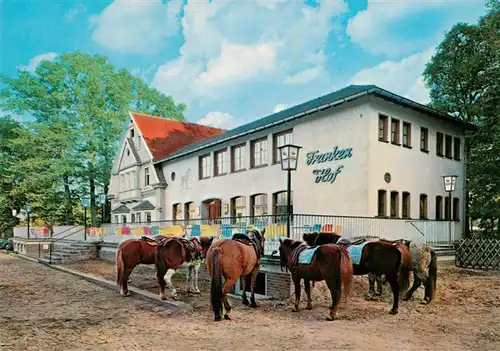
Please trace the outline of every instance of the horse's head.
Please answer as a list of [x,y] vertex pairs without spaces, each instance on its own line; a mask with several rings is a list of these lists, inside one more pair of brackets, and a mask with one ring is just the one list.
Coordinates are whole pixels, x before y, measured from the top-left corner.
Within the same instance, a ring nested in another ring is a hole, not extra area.
[[264,252],[265,234],[266,229],[264,228],[262,231],[255,227],[250,230],[247,231],[247,236],[251,238],[252,237],[254,237],[255,238],[257,242],[259,242],[262,253]]
[[208,251],[215,238],[218,238],[214,236],[210,236],[212,237],[200,237],[199,239],[201,246],[201,258],[205,258]]
[[306,242],[307,245],[312,246],[313,246],[316,240],[316,239],[319,235],[319,233],[318,232],[314,232],[312,233],[304,233],[302,237],[303,241]]
[[288,238],[283,239],[279,239],[280,244],[279,248],[280,260],[280,267],[283,272],[285,267],[287,269],[289,260],[292,254],[292,251],[302,243],[301,241],[296,241],[292,239]]

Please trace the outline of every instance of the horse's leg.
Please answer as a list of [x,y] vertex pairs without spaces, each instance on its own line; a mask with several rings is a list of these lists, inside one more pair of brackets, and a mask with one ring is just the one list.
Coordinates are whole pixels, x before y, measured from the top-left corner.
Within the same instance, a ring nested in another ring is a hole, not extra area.
[[251,290],[250,303],[250,307],[254,308],[258,307],[255,300],[255,291],[256,279],[259,271],[259,267],[258,266],[252,271],[251,276]]
[[432,298],[431,291],[431,286],[432,282],[430,277],[426,277],[428,278],[423,281],[425,290],[424,299],[421,303],[423,304],[427,304],[431,302]]
[[310,281],[305,279],[304,280],[305,291],[307,298],[307,305],[306,309],[308,310],[312,310],[312,306],[311,293]]
[[168,269],[166,275],[165,273],[166,284],[170,291],[172,298],[175,299],[177,298],[176,291],[176,290],[171,281],[171,277],[175,274],[177,270],[172,269]]
[[336,319],[336,316],[341,299],[341,281],[340,272],[332,277],[327,277],[325,280],[329,289],[331,294],[332,304],[330,310],[330,314],[327,320],[332,321]]
[[194,293],[198,294],[201,293],[198,287],[198,283],[199,271],[201,266],[201,262],[200,262],[194,265],[194,282],[195,286],[194,289]]
[[135,266],[131,267],[127,267],[127,265],[124,270],[122,282],[122,287],[121,292],[122,296],[129,296],[128,286],[129,278]]
[[301,279],[297,277],[297,278],[292,275],[293,283],[294,281],[295,291],[295,301],[294,306],[292,309],[293,312],[297,312],[299,311],[300,297],[301,292],[300,281]]
[[232,278],[226,277],[226,280],[222,290],[222,299],[224,306],[224,319],[228,320],[232,319],[230,317],[231,307],[229,304],[228,300],[227,295],[232,288],[236,282],[237,278]]
[[377,276],[376,279],[377,291],[374,293],[378,296],[381,296],[383,292],[383,279],[384,281],[383,275],[379,275],[381,276]]
[[192,287],[193,271],[193,267],[190,263],[190,265],[188,265],[188,270],[186,273],[186,285],[185,289],[187,292],[191,292],[194,290],[190,287]]
[[391,289],[393,293],[393,305],[391,311],[390,309],[390,314],[396,314],[398,313],[399,303],[399,285],[397,277],[397,274],[390,274],[392,275],[387,275],[388,281],[391,287]]
[[157,267],[156,275],[159,286],[159,295],[161,300],[166,300],[165,291],[166,284],[164,276],[165,276],[164,272],[163,272]]
[[375,274],[371,273],[369,273],[368,276],[369,286],[369,290],[367,296],[366,294],[366,298],[367,300],[371,300],[374,298],[375,294],[375,286],[376,278]]
[[249,305],[249,302],[246,295],[246,284],[247,276],[242,276],[240,277],[240,281],[242,292],[242,304],[245,305]]
[[[413,284],[411,288],[405,295],[403,299],[405,301],[406,301],[410,300],[413,294],[420,286],[422,282],[417,276],[414,272],[414,279]],[[425,282],[424,285],[425,287]]]

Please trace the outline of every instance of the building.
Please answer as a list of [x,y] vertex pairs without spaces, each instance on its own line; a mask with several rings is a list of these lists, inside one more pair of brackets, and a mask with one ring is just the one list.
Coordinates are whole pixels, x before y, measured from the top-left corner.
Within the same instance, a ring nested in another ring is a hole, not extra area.
[[[420,220],[454,220],[454,231],[463,227],[465,166],[464,159],[464,137],[469,125],[455,118],[372,85],[360,86],[353,85],[228,131],[182,122],[171,121],[132,113],[112,177],[109,196],[112,200],[114,222],[146,222],[157,220],[193,220],[202,218],[214,221],[222,217],[237,217],[267,215],[280,215],[286,211],[286,175],[278,163],[277,147],[289,143],[300,145],[299,165],[292,177],[292,201],[294,214],[308,214]],[[456,189],[450,201],[443,189],[442,175],[458,175]],[[173,131],[173,124],[179,127]]]

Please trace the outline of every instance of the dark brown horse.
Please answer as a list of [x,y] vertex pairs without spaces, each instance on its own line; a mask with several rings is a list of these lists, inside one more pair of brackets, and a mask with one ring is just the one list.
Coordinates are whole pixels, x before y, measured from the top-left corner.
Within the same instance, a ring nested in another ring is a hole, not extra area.
[[[155,259],[156,247],[159,242],[170,239],[170,237],[158,236],[153,237],[145,237],[129,239],[120,244],[116,252],[117,284],[122,296],[128,296],[128,280],[135,267],[139,264],[145,264],[150,265],[155,263]],[[199,263],[193,263],[188,266],[188,270],[186,284],[186,288],[191,290],[193,283],[193,270],[195,277],[195,285],[197,291],[198,280]],[[193,237],[192,241],[199,240],[202,249],[201,256],[204,257],[213,239],[208,237],[202,237],[198,239]]]
[[178,269],[185,266],[189,267],[188,278],[186,282],[186,287],[189,293],[188,283],[192,267],[194,268],[196,280],[196,292],[200,293],[197,288],[198,272],[201,264],[201,260],[205,257],[214,237],[203,237],[201,238],[195,237],[188,240],[183,237],[171,237],[166,240],[161,240],[156,247],[155,258],[155,263],[156,275],[159,285],[160,293],[159,291],[160,299],[166,300],[165,287],[168,286],[172,297],[176,300],[176,290],[171,281],[171,277],[175,274]]
[[[247,276],[251,275],[251,286],[250,307],[257,307],[254,292],[256,279],[264,251],[265,233],[265,229],[261,232],[257,229],[252,229],[243,234],[236,234],[230,239],[222,239],[214,241],[208,250],[206,260],[207,269],[211,277],[211,284],[210,297],[215,321],[220,321],[224,306],[224,318],[230,320],[230,316],[231,307],[228,302],[227,295],[239,277],[241,277],[242,301],[245,306],[249,304],[246,294],[246,282]],[[222,283],[222,275],[225,279],[224,286]]]
[[[346,248],[353,262],[353,271],[354,275],[363,275],[371,273],[378,275],[384,275],[389,283],[393,294],[393,305],[390,314],[397,314],[399,307],[399,298],[400,294],[408,289],[409,283],[409,275],[411,268],[411,260],[409,256],[409,250],[394,246],[392,242],[380,239],[376,237],[362,237],[358,239],[343,239],[337,240],[336,244]],[[309,235],[303,237],[308,246],[317,242],[318,235]]]
[[304,279],[304,286],[307,297],[307,305],[306,309],[312,309],[310,289],[310,281],[320,281],[325,280],[331,294],[332,302],[327,320],[334,320],[341,300],[342,291],[345,299],[349,294],[353,277],[353,266],[351,260],[347,251],[340,246],[333,244],[328,244],[317,246],[316,250],[308,253],[310,256],[301,261],[301,255],[306,254],[306,250],[311,248],[301,241],[297,241],[287,238],[280,241],[279,251],[280,255],[280,265],[282,268],[286,267],[290,270],[295,289],[295,303],[292,311],[297,312],[299,311],[301,289],[300,284],[301,279]]

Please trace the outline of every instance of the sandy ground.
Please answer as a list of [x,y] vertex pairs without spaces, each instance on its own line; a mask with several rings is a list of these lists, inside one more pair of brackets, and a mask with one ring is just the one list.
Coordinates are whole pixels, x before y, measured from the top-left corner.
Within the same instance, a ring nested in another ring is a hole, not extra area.
[[[201,285],[203,292],[201,296],[185,295],[182,275],[174,281],[184,301],[192,303],[196,309],[192,314],[180,315],[131,297],[123,298],[116,292],[99,287],[78,278],[23,259],[0,253],[0,298],[2,310],[0,314],[0,350],[236,350],[333,350],[500,350],[500,273],[459,270],[450,263],[439,263],[438,298],[432,305],[425,306],[418,304],[423,292],[419,290],[411,302],[402,302],[398,316],[389,315],[390,298],[386,295],[379,301],[365,301],[363,295],[367,288],[366,277],[356,277],[352,294],[340,310],[339,320],[331,322],[324,321],[329,303],[323,284],[317,283],[314,289],[314,310],[291,313],[291,301],[260,301],[258,309],[251,309],[232,299],[232,321],[213,322],[213,316],[208,305],[207,283]],[[69,266],[114,280],[114,265],[101,261],[91,261]],[[132,284],[157,293],[153,270],[139,266],[132,275]]]

